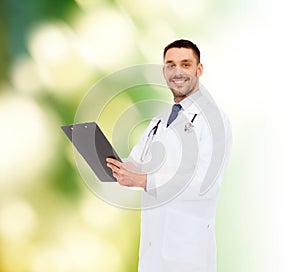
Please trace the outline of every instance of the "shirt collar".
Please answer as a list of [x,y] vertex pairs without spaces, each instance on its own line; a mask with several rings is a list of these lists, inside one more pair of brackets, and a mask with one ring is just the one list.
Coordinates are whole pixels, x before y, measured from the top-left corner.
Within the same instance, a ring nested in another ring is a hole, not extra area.
[[195,102],[195,101],[199,99],[202,95],[200,91],[201,90],[197,90],[196,92],[189,96],[188,96],[181,101],[180,102],[181,107],[182,105],[182,110],[185,110],[197,113],[199,112],[199,108],[197,111],[197,107],[191,107]]

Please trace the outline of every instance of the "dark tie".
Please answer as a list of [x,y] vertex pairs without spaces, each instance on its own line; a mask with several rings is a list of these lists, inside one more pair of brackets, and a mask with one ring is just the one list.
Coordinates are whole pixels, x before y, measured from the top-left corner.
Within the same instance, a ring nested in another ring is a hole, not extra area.
[[167,123],[167,128],[177,117],[179,112],[182,107],[180,104],[174,104],[172,108],[172,111],[170,115]]

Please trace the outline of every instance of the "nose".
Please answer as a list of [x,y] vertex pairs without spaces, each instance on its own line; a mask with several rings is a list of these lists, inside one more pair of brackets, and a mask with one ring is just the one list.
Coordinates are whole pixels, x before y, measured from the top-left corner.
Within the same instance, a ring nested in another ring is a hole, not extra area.
[[183,76],[184,73],[180,68],[176,67],[174,72],[174,76],[180,77]]

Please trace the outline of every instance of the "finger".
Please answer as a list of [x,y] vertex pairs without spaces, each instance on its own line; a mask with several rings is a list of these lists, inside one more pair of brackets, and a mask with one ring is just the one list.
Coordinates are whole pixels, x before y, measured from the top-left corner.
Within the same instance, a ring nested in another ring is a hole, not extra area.
[[107,162],[117,166],[120,167],[121,167],[121,165],[122,163],[115,159],[110,158],[106,158],[106,160]]
[[120,168],[114,165],[115,164],[107,163],[107,167],[108,165],[109,169],[110,167],[113,172],[117,172],[119,169]]
[[112,172],[113,177],[117,180],[118,180],[118,174],[116,172]]

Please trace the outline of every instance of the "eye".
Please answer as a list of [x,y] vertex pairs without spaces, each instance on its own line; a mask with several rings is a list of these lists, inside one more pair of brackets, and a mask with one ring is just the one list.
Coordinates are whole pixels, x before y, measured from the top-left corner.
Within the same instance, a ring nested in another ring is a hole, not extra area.
[[183,67],[187,68],[190,67],[190,64],[186,63],[182,65],[184,66]]
[[165,67],[170,70],[170,69],[174,69],[175,67],[175,65],[173,64],[169,64]]

